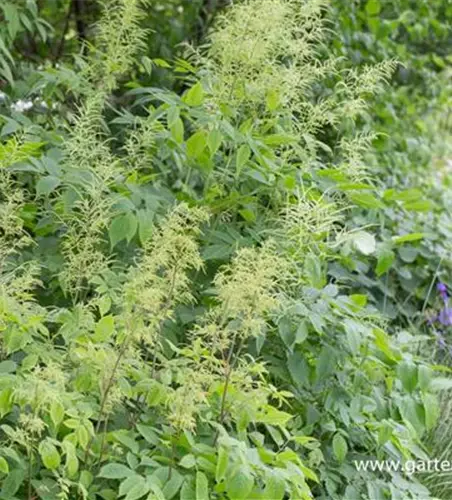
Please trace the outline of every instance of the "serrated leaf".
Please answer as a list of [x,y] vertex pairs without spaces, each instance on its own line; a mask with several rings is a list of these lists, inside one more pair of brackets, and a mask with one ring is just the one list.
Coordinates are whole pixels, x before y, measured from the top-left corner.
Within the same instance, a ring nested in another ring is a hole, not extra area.
[[48,195],[56,189],[61,183],[60,179],[54,176],[50,175],[40,178],[36,185],[36,192],[37,196]]
[[143,244],[150,239],[153,233],[154,229],[154,212],[149,210],[140,210],[137,212],[138,226],[138,233],[141,244]]
[[110,241],[112,250],[116,245],[116,244],[125,239],[130,242],[134,236],[137,230],[138,222],[136,216],[131,212],[127,212],[127,213],[117,216],[112,222],[110,226],[109,233]]

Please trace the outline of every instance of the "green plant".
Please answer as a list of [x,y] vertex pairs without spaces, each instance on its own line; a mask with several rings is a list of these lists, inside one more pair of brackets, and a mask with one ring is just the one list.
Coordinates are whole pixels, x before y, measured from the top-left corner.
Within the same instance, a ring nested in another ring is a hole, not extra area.
[[[146,46],[144,2],[113,0],[107,3],[87,51],[71,65],[41,71],[37,84],[57,97],[72,83],[71,102],[60,103],[45,120],[31,112],[5,116],[0,153],[1,307],[0,417],[2,498],[206,499],[361,498],[428,498],[430,492],[414,478],[408,480],[400,473],[355,471],[352,460],[428,458],[422,439],[435,428],[438,418],[436,369],[412,348],[411,339],[378,308],[373,292],[383,281],[369,278],[370,269],[383,276],[400,253],[423,238],[412,226],[401,235],[374,231],[378,217],[417,201],[417,193],[382,188],[368,167],[369,149],[375,137],[368,104],[383,91],[397,65],[390,59],[358,69],[348,67],[327,49],[326,6],[323,1],[257,0],[235,4],[220,14],[202,47],[187,49],[186,60],[142,62]],[[168,73],[163,81],[179,81],[172,89],[144,86],[134,79],[141,66],[150,65]]]

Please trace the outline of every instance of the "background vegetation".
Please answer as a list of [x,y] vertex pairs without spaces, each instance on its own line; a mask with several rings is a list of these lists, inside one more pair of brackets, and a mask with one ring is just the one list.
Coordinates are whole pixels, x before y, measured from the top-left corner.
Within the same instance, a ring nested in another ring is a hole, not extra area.
[[325,2],[318,0],[181,1],[107,0],[102,2],[5,0],[0,7],[0,329],[0,498],[5,499],[283,499],[450,499],[452,492],[451,474],[356,471],[354,460],[450,459],[450,371],[452,314],[448,297],[452,282],[452,219],[450,129],[451,6],[446,0]]

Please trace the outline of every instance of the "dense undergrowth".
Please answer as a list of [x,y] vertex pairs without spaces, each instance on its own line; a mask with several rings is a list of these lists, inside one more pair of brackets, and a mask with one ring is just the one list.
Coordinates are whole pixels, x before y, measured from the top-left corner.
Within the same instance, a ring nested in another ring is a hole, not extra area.
[[[139,0],[108,0],[90,9],[87,26],[51,26],[53,9],[8,1],[3,8],[0,60],[4,82],[0,160],[0,296],[1,348],[0,375],[0,474],[2,499],[266,499],[449,499],[452,483],[446,474],[357,471],[357,460],[423,460],[448,457],[450,360],[448,287],[452,286],[450,156],[449,9],[444,1],[383,5],[377,0],[347,4],[338,1],[250,0],[222,8],[221,2],[169,2],[162,7]],[[33,57],[22,50],[30,36],[35,42]],[[195,45],[173,46],[188,37]]]

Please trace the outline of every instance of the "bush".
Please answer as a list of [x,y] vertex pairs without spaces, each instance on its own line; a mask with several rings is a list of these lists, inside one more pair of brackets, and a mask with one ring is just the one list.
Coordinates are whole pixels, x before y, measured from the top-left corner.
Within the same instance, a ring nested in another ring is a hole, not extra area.
[[[419,228],[424,222],[423,187],[405,190],[383,185],[378,176],[384,157],[377,134],[386,124],[377,113],[388,94],[387,85],[398,66],[386,53],[358,69],[332,53],[325,17],[332,16],[322,1],[260,0],[240,2],[219,13],[204,46],[187,49],[184,59],[147,58],[146,5],[138,0],[111,0],[105,4],[92,41],[73,62],[41,70],[23,97],[17,82],[25,80],[11,78],[4,104],[3,144],[0,149],[2,354],[0,388],[2,498],[206,499],[361,498],[429,498],[429,489],[400,472],[356,471],[355,460],[426,459],[425,437],[436,428],[440,409],[436,392],[449,384],[412,345],[420,330],[407,331],[404,316],[391,313],[393,295],[401,310],[412,301],[422,317],[431,297],[423,282],[415,301],[403,291],[409,263],[431,287],[437,277],[424,269],[436,263]],[[149,86],[155,67],[172,87]],[[376,222],[397,220],[408,211],[412,216],[404,228]],[[363,8],[372,17],[378,3],[370,1]],[[390,292],[389,271],[397,277]]]

